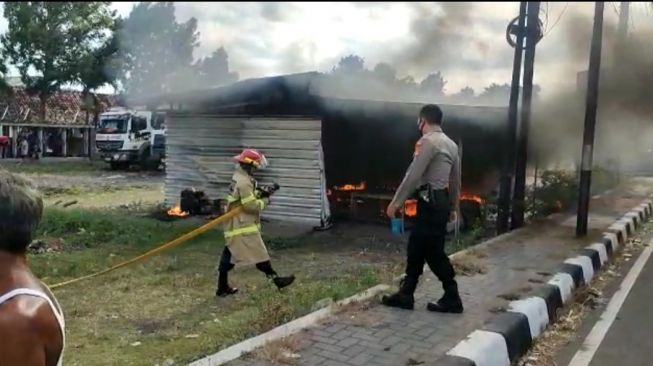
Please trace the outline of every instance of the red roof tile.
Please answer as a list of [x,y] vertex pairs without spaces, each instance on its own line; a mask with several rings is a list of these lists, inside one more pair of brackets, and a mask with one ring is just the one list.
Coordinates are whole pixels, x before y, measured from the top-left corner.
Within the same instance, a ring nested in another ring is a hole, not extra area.
[[[46,116],[45,122],[40,120],[40,101],[37,95],[32,96],[28,95],[24,88],[17,87],[13,89],[13,94],[0,100],[0,123],[15,124],[36,124],[59,125],[86,125],[86,114],[84,110],[84,105],[81,91],[61,90],[50,96],[47,103]],[[96,94],[99,100],[100,108],[101,112],[107,109],[116,103],[114,95]]]

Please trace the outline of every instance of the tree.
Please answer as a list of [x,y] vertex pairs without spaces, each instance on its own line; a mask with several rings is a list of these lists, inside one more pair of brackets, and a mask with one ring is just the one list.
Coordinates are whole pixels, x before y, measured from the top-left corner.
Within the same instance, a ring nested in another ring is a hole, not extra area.
[[464,98],[473,98],[475,97],[475,93],[474,89],[468,86],[463,88],[456,94]]
[[198,71],[198,76],[199,78],[205,86],[217,86],[232,83],[238,81],[239,76],[237,72],[229,72],[228,55],[226,51],[222,46],[210,56],[198,61],[196,67]]
[[17,68],[28,92],[39,96],[41,103],[41,119],[46,120],[47,99],[64,84],[75,81],[79,65],[80,55],[86,55],[98,44],[102,44],[107,37],[115,15],[109,8],[110,2],[5,2],[3,13],[8,22],[8,29],[1,39],[3,52]]
[[398,83],[401,88],[412,91],[416,91],[418,87],[418,85],[414,78],[415,77],[413,77],[409,75],[399,80]]
[[491,85],[485,88],[483,92],[479,95],[479,99],[485,103],[494,104],[507,105],[509,100],[511,86],[508,84],[500,84],[492,83]]
[[392,85],[396,83],[397,79],[397,72],[395,68],[391,65],[387,63],[381,62],[376,65],[372,72],[372,75],[375,79],[387,84],[388,85]]
[[427,95],[436,96],[443,96],[446,83],[439,70],[437,73],[431,73],[420,83],[419,87],[421,92]]
[[95,122],[99,113],[99,104],[94,92],[101,87],[108,85],[116,86],[115,74],[111,71],[117,67],[116,63],[116,59],[119,49],[117,37],[114,32],[112,37],[107,40],[98,48],[89,50],[86,54],[80,55],[76,71],[75,81],[82,86],[82,96],[86,113],[86,121],[89,122],[89,114],[92,110]]
[[350,75],[361,74],[366,71],[364,63],[364,59],[354,54],[341,58],[338,64],[334,68],[332,72],[335,74],[346,75]]
[[475,91],[471,87],[467,86],[463,88],[458,92],[452,95],[451,97],[455,102],[466,103],[472,102],[475,98]]
[[10,93],[11,89],[5,78],[7,70],[6,65],[4,59],[1,54],[0,57],[0,95],[4,95]]
[[184,23],[178,23],[175,16],[175,8],[172,2],[141,2],[134,7],[129,15],[122,23],[118,32],[118,40],[120,44],[120,54],[121,68],[118,79],[125,93],[131,98],[139,98],[166,93],[176,90],[178,83],[187,77],[193,62],[193,51],[198,45],[197,19],[193,18]]

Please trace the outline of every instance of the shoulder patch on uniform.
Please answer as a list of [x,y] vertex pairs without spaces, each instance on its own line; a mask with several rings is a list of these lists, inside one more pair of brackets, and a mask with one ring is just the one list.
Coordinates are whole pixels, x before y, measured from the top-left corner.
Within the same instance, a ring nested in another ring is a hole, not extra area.
[[420,154],[422,147],[422,145],[423,143],[421,138],[420,141],[419,139],[415,145],[414,154],[414,156],[418,156]]

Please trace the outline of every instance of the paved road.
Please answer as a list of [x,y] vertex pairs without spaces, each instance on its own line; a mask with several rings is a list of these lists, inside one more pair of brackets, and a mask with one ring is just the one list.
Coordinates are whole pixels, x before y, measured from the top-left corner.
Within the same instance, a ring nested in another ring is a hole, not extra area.
[[[617,365],[638,366],[651,365],[651,349],[653,341],[653,259],[650,255],[653,247],[647,247],[638,257],[634,257],[634,264],[625,270],[625,276],[615,283],[613,287],[614,293],[605,308],[592,315],[592,320],[585,327],[591,330],[587,336],[583,335],[574,347],[575,356],[568,365],[573,366],[612,366]],[[560,364],[566,366],[568,361]]]

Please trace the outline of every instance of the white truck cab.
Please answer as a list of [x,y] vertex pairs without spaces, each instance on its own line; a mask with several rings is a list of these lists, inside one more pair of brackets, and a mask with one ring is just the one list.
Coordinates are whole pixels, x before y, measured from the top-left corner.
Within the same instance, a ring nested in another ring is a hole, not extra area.
[[98,127],[96,137],[96,146],[103,160],[111,165],[112,169],[127,168],[134,163],[143,166],[156,168],[161,164],[165,154],[165,114],[148,111],[131,110],[120,107],[114,107],[99,116]]

